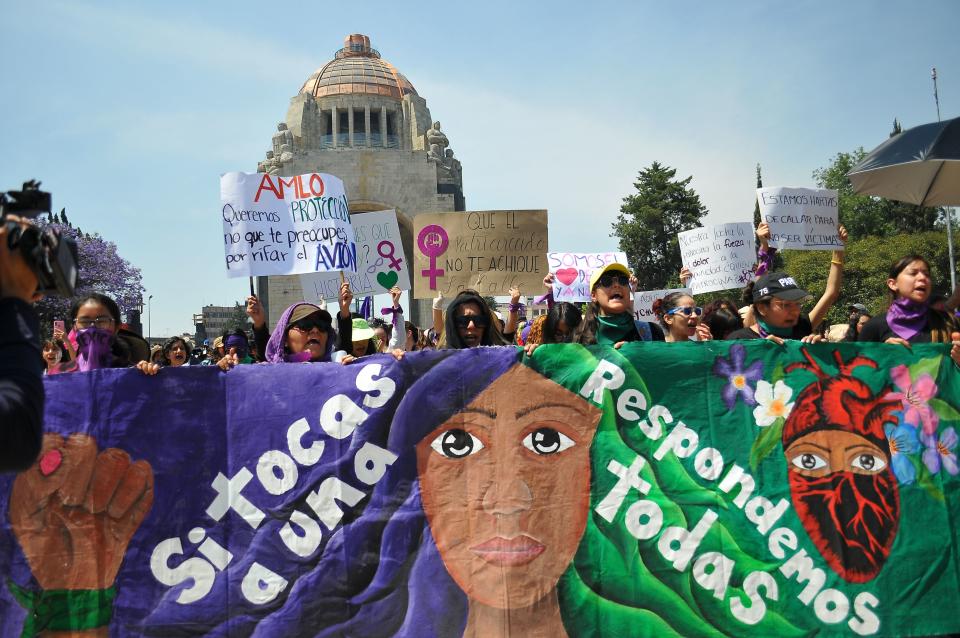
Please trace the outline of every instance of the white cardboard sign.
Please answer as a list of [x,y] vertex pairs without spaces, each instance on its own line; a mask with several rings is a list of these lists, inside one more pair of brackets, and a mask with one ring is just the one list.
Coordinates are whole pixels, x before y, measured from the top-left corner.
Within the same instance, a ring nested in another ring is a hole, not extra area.
[[[355,296],[387,294],[394,285],[403,290],[410,290],[408,263],[404,253],[395,210],[385,210],[373,212],[352,214],[351,218],[357,246],[357,272],[343,272]],[[307,301],[318,301],[322,299],[336,299],[339,293],[340,272],[300,274],[300,281]]]
[[587,302],[591,300],[589,285],[590,278],[594,271],[602,268],[611,263],[619,263],[627,265],[627,258],[625,252],[602,252],[584,253],[562,252],[547,252],[547,263],[549,271],[554,274],[553,295],[556,302],[564,301],[569,302]]
[[221,176],[221,213],[227,275],[233,277],[298,274],[312,272],[341,271],[356,271],[357,248],[343,183],[339,178],[327,174],[311,173],[289,177],[274,176],[266,173],[231,172]]
[[693,293],[696,294],[743,287],[752,279],[756,262],[753,225],[749,222],[742,222],[715,225],[698,228],[678,233],[682,264],[692,272],[692,277],[688,284]]
[[834,250],[843,246],[838,236],[838,194],[836,190],[774,187],[757,189],[757,195],[761,217],[770,227],[771,237],[769,242],[770,246],[779,249],[812,250]]

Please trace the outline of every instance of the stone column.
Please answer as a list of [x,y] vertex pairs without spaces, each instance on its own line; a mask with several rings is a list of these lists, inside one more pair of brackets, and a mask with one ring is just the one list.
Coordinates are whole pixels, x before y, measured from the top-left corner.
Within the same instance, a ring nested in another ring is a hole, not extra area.
[[354,110],[351,105],[348,109],[348,134],[349,146],[352,148],[354,145]]
[[387,147],[387,112],[385,106],[381,106],[380,117],[381,143],[383,147]]
[[336,106],[333,106],[331,110],[332,140],[332,144],[333,148],[338,148],[338,141],[337,137],[338,133],[338,114]]
[[371,119],[370,106],[367,104],[364,108],[365,132],[366,147],[371,147]]

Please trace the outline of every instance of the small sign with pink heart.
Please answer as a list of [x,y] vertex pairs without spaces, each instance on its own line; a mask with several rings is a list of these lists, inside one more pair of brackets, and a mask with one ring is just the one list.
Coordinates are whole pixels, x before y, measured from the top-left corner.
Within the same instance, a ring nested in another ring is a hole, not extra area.
[[548,252],[547,261],[550,272],[554,275],[553,294],[555,301],[580,302],[586,302],[591,300],[589,285],[590,277],[595,270],[600,269],[610,263],[621,263],[627,266],[627,260],[625,252],[595,252],[591,253],[573,252]]

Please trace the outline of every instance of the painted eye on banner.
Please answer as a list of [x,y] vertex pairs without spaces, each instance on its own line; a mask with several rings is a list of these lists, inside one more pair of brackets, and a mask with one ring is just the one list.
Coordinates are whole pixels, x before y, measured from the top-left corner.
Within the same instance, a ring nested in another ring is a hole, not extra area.
[[565,435],[552,428],[544,427],[528,434],[521,443],[528,449],[539,455],[545,455],[559,453],[574,446],[575,442]]
[[809,453],[803,453],[794,458],[792,462],[794,466],[800,469],[809,471],[821,469],[827,465],[826,461],[817,455]]
[[460,459],[478,452],[485,447],[480,440],[463,429],[452,429],[446,431],[435,438],[431,443],[431,448],[440,454],[448,458]]
[[871,454],[860,454],[853,460],[852,465],[855,468],[873,473],[878,472],[886,467],[886,461],[881,457]]

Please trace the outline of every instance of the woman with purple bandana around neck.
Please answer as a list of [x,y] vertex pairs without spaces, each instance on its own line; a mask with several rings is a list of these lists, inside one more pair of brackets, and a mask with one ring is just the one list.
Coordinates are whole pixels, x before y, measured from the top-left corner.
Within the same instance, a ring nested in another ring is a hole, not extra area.
[[892,266],[886,283],[893,299],[887,312],[874,317],[862,327],[858,341],[882,342],[907,346],[916,343],[952,343],[951,358],[960,365],[960,329],[955,318],[930,306],[930,299],[933,287],[929,264],[923,257],[913,254],[901,258]]

